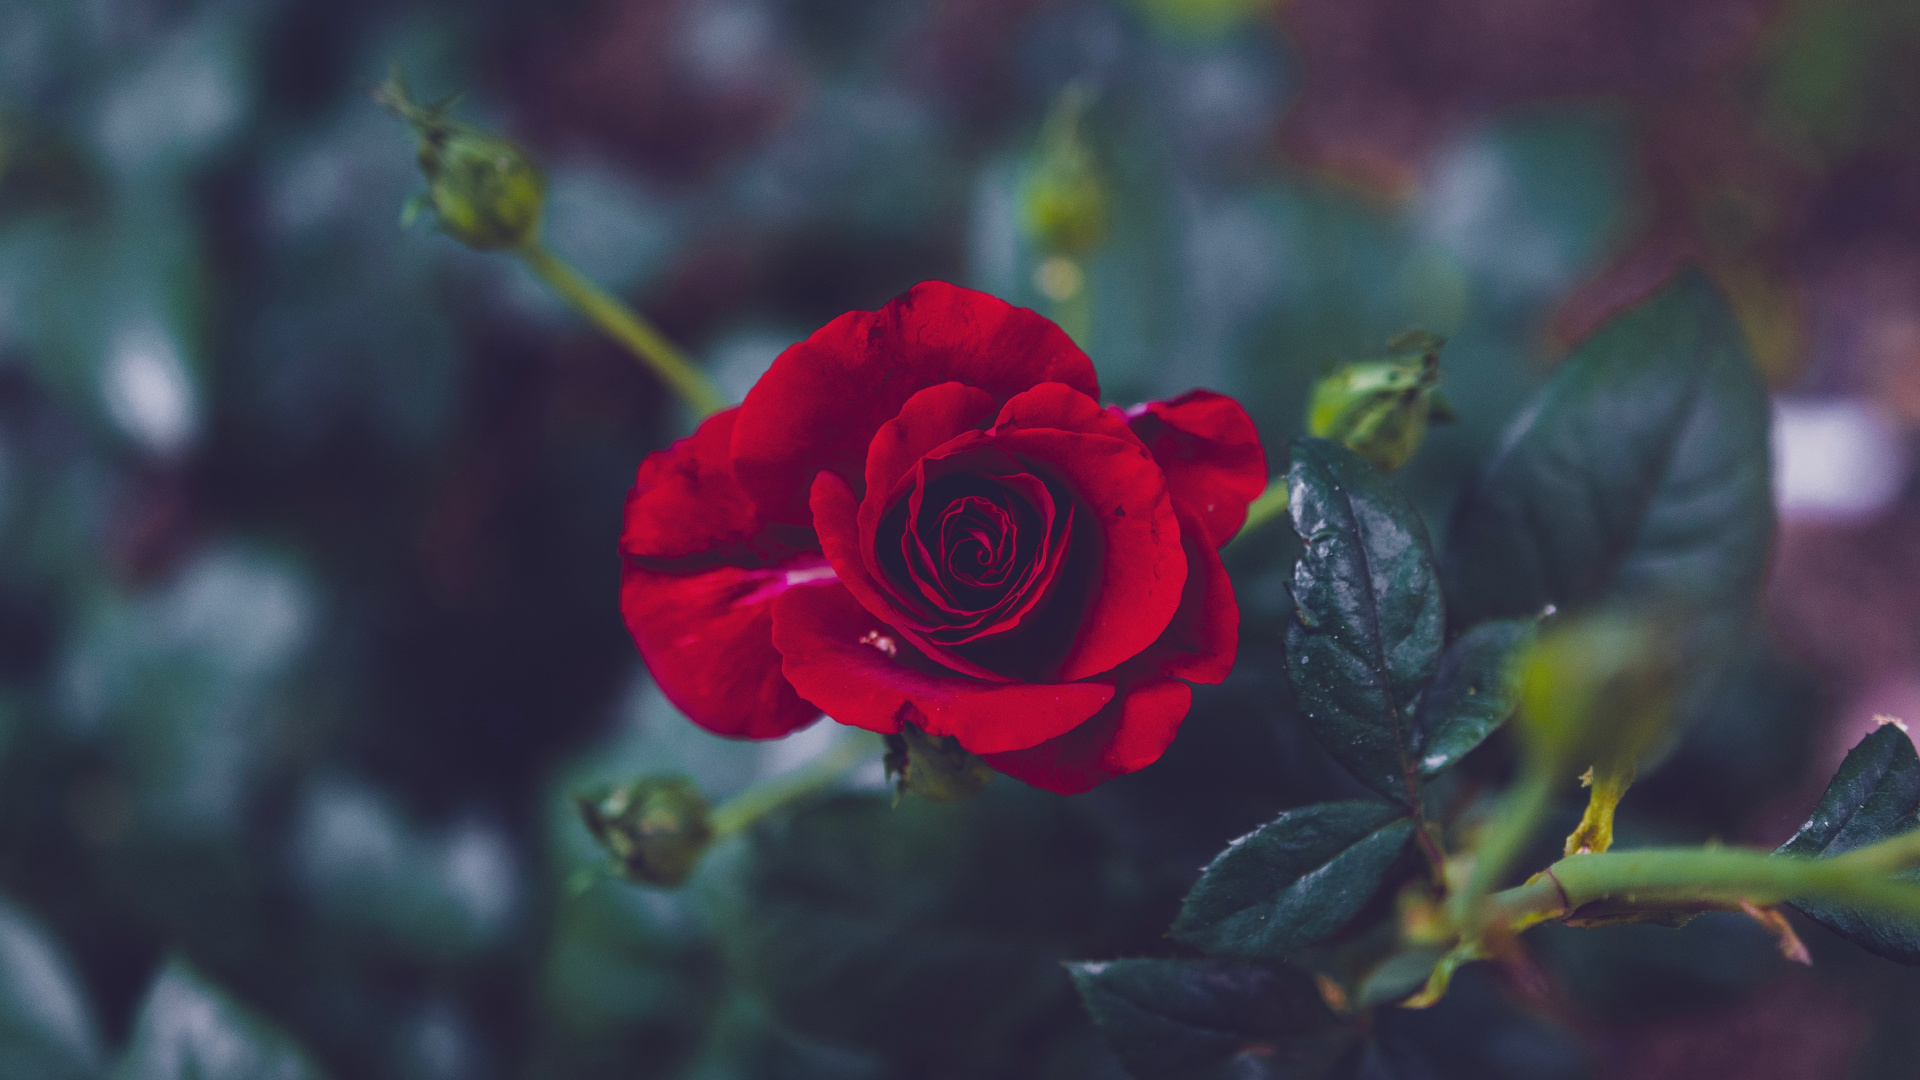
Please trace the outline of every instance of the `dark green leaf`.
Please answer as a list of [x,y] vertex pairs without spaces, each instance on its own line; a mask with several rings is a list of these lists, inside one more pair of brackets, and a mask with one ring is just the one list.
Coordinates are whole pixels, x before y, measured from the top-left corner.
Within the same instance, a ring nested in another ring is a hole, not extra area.
[[80,982],[54,939],[29,916],[6,901],[0,901],[0,1080],[77,1080],[98,1075],[101,1060],[99,1037],[92,1011]]
[[1536,619],[1488,620],[1464,634],[1441,657],[1437,672],[1419,704],[1420,774],[1430,777],[1448,768],[1480,744],[1512,715],[1517,699],[1512,661],[1537,635]]
[[1342,1057],[1355,1036],[1349,1027],[1325,1005],[1310,976],[1295,969],[1216,960],[1135,959],[1067,965],[1089,1015],[1137,1080],[1184,1080],[1188,1078],[1305,1078],[1323,1076]]
[[1508,431],[1499,450],[1464,492],[1450,528],[1446,572],[1450,610],[1458,627],[1490,617],[1535,614],[1550,604],[1566,609],[1613,597],[1671,596],[1714,605],[1742,605],[1755,595],[1765,569],[1773,524],[1766,393],[1748,357],[1741,331],[1721,296],[1702,274],[1690,270],[1650,300],[1613,318],[1580,345]]
[[1373,895],[1412,834],[1413,824],[1396,806],[1370,801],[1324,802],[1289,812],[1234,842],[1214,859],[1185,899],[1171,935],[1213,954],[1281,961],[1303,947],[1338,932]]
[[[1779,849],[1780,853],[1808,857],[1834,855],[1886,839],[1920,825],[1920,761],[1905,730],[1887,723],[1861,741],[1847,756],[1806,823]],[[1875,954],[1907,964],[1920,964],[1920,925],[1827,904],[1800,903],[1793,905],[1809,917]],[[1905,875],[1920,881],[1920,871]]]
[[180,959],[169,960],[150,989],[137,1016],[128,1048],[116,1074],[117,1080],[319,1080],[324,1075],[284,1034],[227,995]]
[[1441,652],[1444,611],[1428,537],[1418,516],[1371,465],[1350,450],[1322,439],[1297,440],[1288,480],[1291,520],[1306,549],[1296,564],[1292,588],[1297,610],[1287,636],[1289,674],[1302,710],[1328,751],[1368,786],[1397,802],[1411,803],[1418,758],[1412,710]]

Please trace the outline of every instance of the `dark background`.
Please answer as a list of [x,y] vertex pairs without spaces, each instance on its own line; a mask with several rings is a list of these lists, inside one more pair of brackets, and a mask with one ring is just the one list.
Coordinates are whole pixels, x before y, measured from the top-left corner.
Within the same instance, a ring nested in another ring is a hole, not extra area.
[[[1347,790],[1292,720],[1275,656],[1287,553],[1279,539],[1234,555],[1247,643],[1234,681],[1206,694],[1166,762],[1077,801],[1036,795],[1007,780],[963,810],[849,799],[721,852],[684,893],[566,884],[599,857],[566,801],[585,782],[680,769],[720,797],[816,753],[830,724],[777,745],[728,744],[693,729],[652,690],[620,624],[616,592],[620,504],[640,458],[689,430],[671,396],[512,264],[396,221],[418,181],[408,133],[366,95],[397,62],[424,97],[464,90],[461,116],[524,141],[547,169],[553,246],[659,323],[737,397],[788,342],[929,277],[956,280],[1047,311],[1020,202],[1047,106],[1075,79],[1099,95],[1086,127],[1115,207],[1107,242],[1087,260],[1092,353],[1110,399],[1129,402],[1206,385],[1244,400],[1280,464],[1313,378],[1412,326],[1446,335],[1446,391],[1461,422],[1435,431],[1400,483],[1439,524],[1461,478],[1570,341],[1690,257],[1725,288],[1781,405],[1775,447],[1783,519],[1766,622],[1668,764],[1628,797],[1632,836],[1778,843],[1877,711],[1920,719],[1920,494],[1907,471],[1920,418],[1920,7],[1902,0],[577,0],[547,2],[0,0],[0,883],[8,920],[49,932],[83,984],[96,1040],[110,1058],[162,958],[180,952],[347,1078],[1115,1075],[1053,961],[1154,952],[1182,888],[1221,844],[1285,807]],[[1555,1060],[1621,1077],[1912,1076],[1920,982],[1809,927],[1816,967],[1788,970],[1753,927],[1706,918],[1687,930],[1541,931],[1537,943],[1563,995]],[[868,954],[835,935],[877,920],[895,934]],[[981,970],[903,953],[899,941],[957,948]],[[858,954],[863,962],[796,990],[792,972]]]

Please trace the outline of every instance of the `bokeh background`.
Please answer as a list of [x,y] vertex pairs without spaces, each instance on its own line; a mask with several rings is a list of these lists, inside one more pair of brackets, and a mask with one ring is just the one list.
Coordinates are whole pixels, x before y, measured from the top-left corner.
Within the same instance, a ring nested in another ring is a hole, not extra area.
[[[579,878],[600,861],[566,796],[589,782],[679,769],[720,797],[818,753],[830,724],[775,745],[728,744],[693,729],[652,688],[621,627],[616,594],[620,505],[639,459],[689,430],[671,396],[513,264],[397,220],[419,183],[408,133],[367,96],[396,62],[424,97],[463,91],[462,117],[522,140],[547,169],[552,245],[659,323],[738,396],[782,348],[846,309],[874,307],[922,278],[948,278],[1075,320],[1112,399],[1127,402],[1207,385],[1243,399],[1280,462],[1314,378],[1413,326],[1446,335],[1445,390],[1457,414],[1398,480],[1438,525],[1460,481],[1571,340],[1691,258],[1727,290],[1777,398],[1775,454],[1782,523],[1765,621],[1665,767],[1628,797],[1634,836],[1776,843],[1793,830],[1843,752],[1884,712],[1920,721],[1920,492],[1911,469],[1920,417],[1920,5],[1885,0],[0,0],[0,955],[0,1043],[56,999],[71,1015],[73,1077],[104,1074],[164,958],[182,955],[345,1079],[1116,1076],[1054,961],[1153,952],[1183,887],[1221,844],[1284,808],[1341,790],[1290,714],[1277,657],[1285,542],[1234,553],[1247,630],[1240,672],[1201,703],[1163,764],[1070,802],[1005,781],[962,811],[854,797],[723,852],[681,893]],[[1536,935],[1557,995],[1551,1035],[1451,1020],[1484,1058],[1438,1055],[1435,1075],[1830,1078],[1913,1075],[1920,981],[1806,927],[1817,965],[1789,969],[1755,927],[1708,917],[1682,932],[1643,927]],[[1051,297],[1024,200],[1042,158],[1041,121],[1069,85],[1092,94],[1083,130],[1112,212],[1071,312]],[[1457,1008],[1508,1009],[1474,976]]]

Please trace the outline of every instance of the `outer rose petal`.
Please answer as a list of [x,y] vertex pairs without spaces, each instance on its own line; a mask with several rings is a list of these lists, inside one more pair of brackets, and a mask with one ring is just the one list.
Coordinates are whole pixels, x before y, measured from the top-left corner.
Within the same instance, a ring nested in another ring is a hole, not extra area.
[[1244,524],[1248,504],[1264,492],[1269,476],[1267,459],[1251,419],[1239,403],[1221,394],[1197,389],[1167,402],[1148,402],[1126,410],[1123,415],[1165,471],[1172,494],[1195,511],[1216,547],[1228,543]]
[[772,609],[777,598],[795,592],[818,592],[835,585],[831,569],[820,557],[808,555],[769,569],[721,566],[689,574],[657,573],[628,562],[623,573],[622,609],[640,653],[666,697],[697,724],[717,734],[737,738],[768,739],[782,736],[817,719],[821,710],[799,696],[782,673],[782,659],[772,642]]
[[1172,741],[1191,706],[1192,690],[1184,683],[1168,678],[1153,678],[1128,688],[1123,687],[1113,700],[1089,721],[1058,737],[1028,749],[1007,753],[982,755],[990,767],[1036,787],[1067,795],[1083,793],[1110,779],[1141,769],[1157,761]]
[[734,432],[732,450],[735,474],[766,520],[801,525],[810,524],[809,491],[817,471],[830,469],[859,490],[872,437],[917,392],[952,380],[987,391],[997,404],[1041,382],[1059,381],[1097,399],[1100,390],[1091,362],[1063,331],[1044,317],[982,293],[941,282],[923,282],[876,312],[848,312],[783,353],[747,396]]
[[1189,507],[1176,502],[1188,564],[1188,576],[1179,608],[1162,637],[1136,662],[1191,682],[1213,684],[1221,683],[1231,671],[1237,652],[1239,612],[1231,581],[1216,550]]
[[650,559],[673,559],[703,555],[745,544],[761,530],[754,505],[732,478],[730,451],[733,429],[740,409],[734,407],[707,418],[693,435],[643,459],[626,504],[621,547],[623,554]]
[[954,736],[966,750],[987,754],[1027,748],[1069,731],[1100,711],[1115,692],[1111,685],[1099,683],[1038,684],[986,682],[946,672],[927,661],[891,627],[871,614],[843,587],[788,590],[774,605],[773,642],[784,658],[783,671],[794,687],[838,722],[884,733],[899,732],[901,714],[909,705],[923,714],[919,722],[929,734]]

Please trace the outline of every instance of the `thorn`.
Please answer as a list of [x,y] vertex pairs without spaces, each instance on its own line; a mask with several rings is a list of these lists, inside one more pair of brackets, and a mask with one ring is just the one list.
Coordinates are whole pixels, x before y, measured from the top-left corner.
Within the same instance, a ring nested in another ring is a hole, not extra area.
[[1757,905],[1743,898],[1739,903],[1739,909],[1776,937],[1781,953],[1790,961],[1808,966],[1812,966],[1812,959],[1809,951],[1778,907]]

